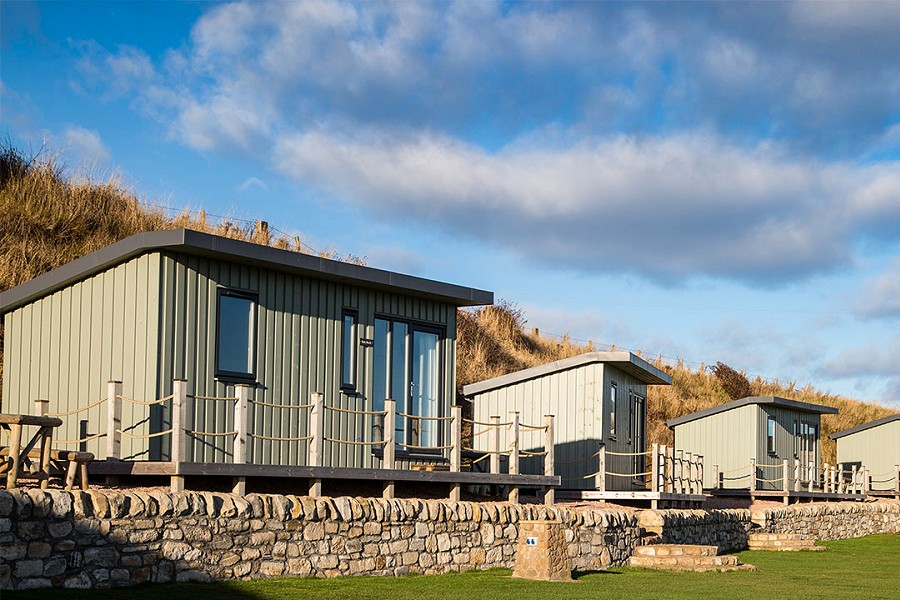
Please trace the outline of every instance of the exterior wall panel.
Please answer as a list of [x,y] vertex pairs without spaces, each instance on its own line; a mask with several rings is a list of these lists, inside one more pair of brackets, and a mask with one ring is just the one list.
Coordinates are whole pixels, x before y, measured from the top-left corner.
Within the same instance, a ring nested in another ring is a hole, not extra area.
[[[837,446],[837,459],[839,463],[847,465],[857,464],[869,469],[873,480],[887,479],[891,473],[896,473],[896,467],[900,462],[900,420],[895,420],[878,426],[841,437],[836,440]],[[885,482],[880,482],[872,486],[877,489],[890,489],[892,484]]]

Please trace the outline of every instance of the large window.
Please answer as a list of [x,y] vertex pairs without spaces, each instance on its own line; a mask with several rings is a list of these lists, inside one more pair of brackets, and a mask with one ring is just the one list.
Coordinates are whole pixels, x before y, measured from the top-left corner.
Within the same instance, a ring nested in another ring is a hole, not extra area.
[[768,415],[767,420],[767,450],[768,454],[772,455],[776,455],[776,445],[775,441],[776,431],[776,421],[774,417]]
[[617,384],[613,381],[610,386],[610,407],[609,430],[609,438],[615,440],[616,438],[616,424],[617,402]]
[[[416,417],[441,417],[441,382],[442,368],[441,343],[443,331],[436,328],[409,322],[380,317],[375,319],[374,342],[373,409],[379,411],[384,410],[384,400],[389,398],[395,401],[397,416],[395,422],[394,438],[403,450],[413,452],[423,450],[414,446],[431,447],[440,444],[440,421],[421,419]],[[381,424],[375,423],[376,431]],[[412,415],[406,418],[400,414]]]
[[356,370],[358,345],[357,340],[357,312],[350,310],[343,310],[342,351],[341,376],[341,389],[347,391],[356,391]]
[[219,289],[217,300],[216,363],[216,376],[224,380],[255,381],[256,339],[256,314],[258,297],[254,294],[235,290]]

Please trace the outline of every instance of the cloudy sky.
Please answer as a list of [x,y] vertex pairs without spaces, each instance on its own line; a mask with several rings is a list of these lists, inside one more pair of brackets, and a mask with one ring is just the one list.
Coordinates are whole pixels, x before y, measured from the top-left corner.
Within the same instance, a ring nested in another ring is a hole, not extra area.
[[268,222],[315,247],[364,256],[370,265],[491,290],[525,310],[530,327],[706,365],[720,360],[748,372],[900,407],[900,34],[900,2],[642,3],[47,2],[2,2],[2,133],[21,149],[58,151],[70,166],[120,174],[146,202]]

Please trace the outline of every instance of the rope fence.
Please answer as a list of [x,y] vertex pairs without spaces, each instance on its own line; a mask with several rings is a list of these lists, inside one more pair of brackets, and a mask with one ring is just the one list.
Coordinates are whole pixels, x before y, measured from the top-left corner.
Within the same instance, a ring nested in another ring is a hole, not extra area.
[[98,400],[85,406],[64,412],[46,413],[46,416],[56,417],[60,417],[69,416],[83,412],[100,405],[107,401],[107,398],[102,398]]
[[148,401],[143,401],[137,400],[117,393],[116,398],[129,403],[137,405],[146,406],[156,405],[164,403],[173,398],[173,394],[159,399]]

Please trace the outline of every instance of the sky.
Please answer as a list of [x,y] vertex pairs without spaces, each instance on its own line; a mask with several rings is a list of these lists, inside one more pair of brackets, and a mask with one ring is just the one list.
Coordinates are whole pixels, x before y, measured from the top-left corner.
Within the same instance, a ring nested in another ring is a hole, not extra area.
[[59,155],[73,171],[85,169],[95,177],[119,176],[146,204],[268,222],[278,231],[300,236],[313,248],[364,257],[368,265],[492,291],[523,310],[529,326],[553,334],[685,361],[695,369],[721,361],[747,373],[900,408],[900,34],[900,2],[603,3],[581,2],[5,2],[0,6],[0,133],[22,151]]

